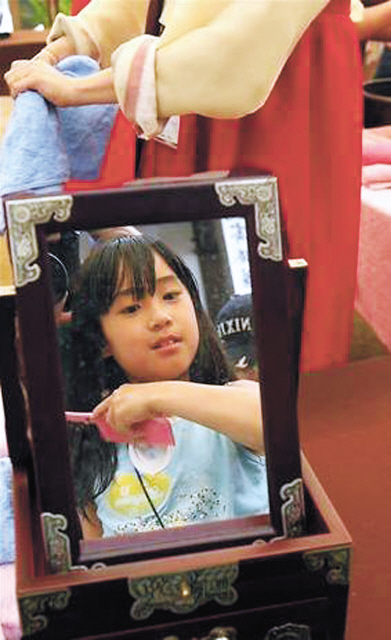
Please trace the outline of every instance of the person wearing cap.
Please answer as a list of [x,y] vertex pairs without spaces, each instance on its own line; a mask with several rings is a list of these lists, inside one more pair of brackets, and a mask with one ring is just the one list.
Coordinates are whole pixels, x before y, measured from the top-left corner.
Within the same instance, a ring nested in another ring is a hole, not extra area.
[[216,321],[216,326],[219,336],[222,341],[229,359],[234,367],[235,372],[239,378],[243,379],[258,380],[258,367],[256,359],[256,349],[253,329],[252,300],[250,294],[233,295],[224,305],[217,314]]

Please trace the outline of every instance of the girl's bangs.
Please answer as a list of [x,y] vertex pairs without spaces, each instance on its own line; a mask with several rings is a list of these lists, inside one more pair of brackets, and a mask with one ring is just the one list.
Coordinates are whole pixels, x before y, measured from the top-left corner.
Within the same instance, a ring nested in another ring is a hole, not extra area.
[[135,299],[140,300],[146,295],[154,295],[156,287],[155,260],[155,254],[150,245],[137,238],[131,243],[127,237],[128,242],[120,242],[115,257],[115,272],[113,275],[115,283],[115,287],[113,291],[112,300],[120,291],[129,289]]

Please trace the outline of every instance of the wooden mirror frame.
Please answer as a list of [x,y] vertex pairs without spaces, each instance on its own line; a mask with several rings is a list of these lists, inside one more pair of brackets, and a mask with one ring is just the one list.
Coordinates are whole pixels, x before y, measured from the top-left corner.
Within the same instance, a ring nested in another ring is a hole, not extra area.
[[[200,175],[192,178],[172,180],[136,181],[124,189],[51,195],[37,197],[27,193],[5,200],[8,231],[16,291],[16,307],[28,406],[27,421],[30,427],[36,501],[41,518],[42,531],[49,573],[63,572],[80,563],[102,561],[108,564],[162,555],[237,545],[278,536],[294,537],[305,534],[305,514],[297,420],[298,367],[306,269],[306,261],[287,258],[280,222],[277,179],[271,176],[257,176],[234,178]],[[63,230],[87,230],[127,225],[140,225],[214,219],[240,216],[246,221],[261,394],[270,506],[270,517],[258,516],[186,527],[180,531],[169,529],[98,541],[83,541],[76,509],[69,460],[62,388],[62,378],[49,277],[46,235]],[[26,423],[20,420],[20,434],[13,433],[13,457],[18,459],[17,442],[26,443]]]

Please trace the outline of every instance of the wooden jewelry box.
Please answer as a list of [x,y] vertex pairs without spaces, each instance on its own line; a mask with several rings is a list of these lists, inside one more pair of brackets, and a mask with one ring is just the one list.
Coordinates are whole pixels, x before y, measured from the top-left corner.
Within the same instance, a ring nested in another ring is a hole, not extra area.
[[[260,640],[343,640],[348,596],[351,539],[300,450],[297,420],[298,367],[307,264],[298,256],[288,256],[280,221],[277,180],[271,176],[230,177],[205,175],[189,179],[137,181],[128,187],[112,191],[34,196],[25,193],[5,200],[9,242],[16,294],[0,298],[1,325],[8,347],[2,351],[2,387],[10,455],[14,466],[15,510],[17,541],[17,593],[25,637],[34,639],[123,638],[161,640],[231,639]],[[191,249],[209,311],[218,308],[224,297],[246,285],[251,286],[259,371],[270,509],[268,514],[98,540],[83,540],[76,506],[69,460],[61,367],[48,260],[48,238],[53,234],[76,233],[83,254],[92,230],[121,227],[130,224]],[[227,273],[229,284],[221,284]],[[238,273],[247,260],[243,275]]]

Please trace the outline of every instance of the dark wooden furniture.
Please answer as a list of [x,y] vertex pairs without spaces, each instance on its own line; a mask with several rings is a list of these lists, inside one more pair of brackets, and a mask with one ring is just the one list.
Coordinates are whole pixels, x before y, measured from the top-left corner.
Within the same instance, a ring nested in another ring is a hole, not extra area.
[[17,30],[8,37],[0,40],[0,95],[9,95],[9,91],[4,79],[4,73],[9,70],[12,62],[18,59],[30,59],[40,51],[44,46],[48,31],[22,30]]
[[31,509],[26,472],[18,471],[15,475],[15,491],[17,522],[17,593],[26,636],[37,640],[59,638],[118,638],[162,640],[168,639],[191,640],[197,638],[220,638],[256,640],[336,640],[344,638],[345,621],[348,592],[351,541],[347,532],[305,460],[303,460],[304,479],[307,491],[308,535],[289,539],[281,537],[269,542],[256,537],[248,544],[222,547],[211,551],[170,555],[157,559],[102,567],[99,563],[90,568],[80,566],[65,574],[53,575],[43,574],[44,555],[37,516]]
[[[6,422],[11,456],[15,463],[15,497],[18,538],[17,566],[19,602],[26,638],[149,638],[153,639],[240,638],[259,640],[342,640],[344,636],[350,565],[350,538],[305,460],[301,461],[297,422],[298,363],[306,268],[304,260],[287,258],[280,226],[277,180],[270,176],[238,178],[198,176],[192,179],[133,183],[129,188],[112,191],[7,199],[6,205],[16,293],[16,305],[24,386],[28,405],[25,421],[7,409]],[[229,217],[242,218],[245,224],[250,263],[270,501],[270,516],[258,516],[99,541],[82,541],[74,499],[68,458],[61,376],[46,251],[46,234],[66,229],[84,230],[132,224],[220,219]],[[4,324],[12,342],[12,326],[8,315]],[[15,356],[11,348],[6,356],[11,362]]]

